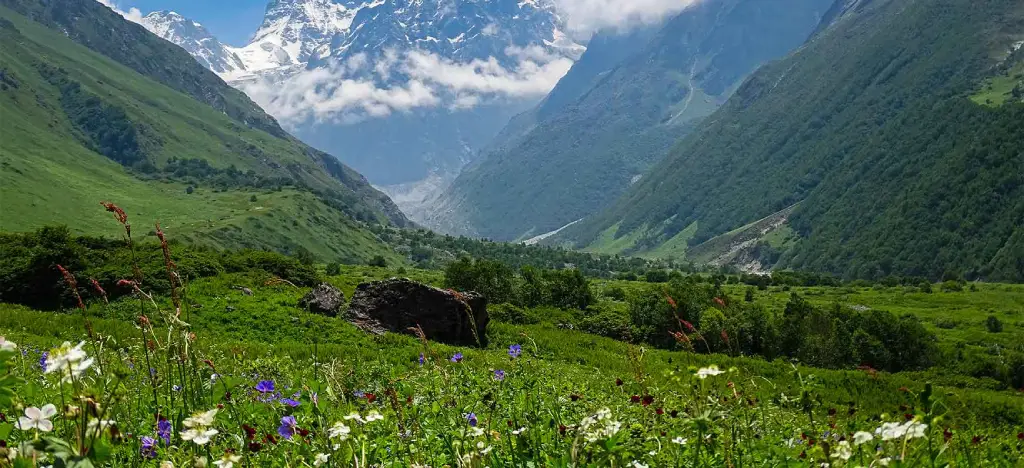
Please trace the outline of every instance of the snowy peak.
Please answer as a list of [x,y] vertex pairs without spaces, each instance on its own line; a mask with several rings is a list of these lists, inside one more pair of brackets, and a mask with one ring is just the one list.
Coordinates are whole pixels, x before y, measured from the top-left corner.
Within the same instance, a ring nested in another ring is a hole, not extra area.
[[196,58],[202,65],[219,74],[234,72],[245,68],[239,57],[228,47],[223,44],[199,23],[186,18],[173,11],[155,11],[142,18],[142,25],[158,36],[183,48]]

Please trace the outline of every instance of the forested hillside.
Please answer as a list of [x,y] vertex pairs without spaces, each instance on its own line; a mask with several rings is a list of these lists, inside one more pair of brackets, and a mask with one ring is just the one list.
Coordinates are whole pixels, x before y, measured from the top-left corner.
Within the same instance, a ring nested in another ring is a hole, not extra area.
[[159,220],[180,238],[214,246],[267,248],[289,252],[308,251],[327,260],[366,259],[388,250],[362,224],[409,224],[389,199],[371,186],[363,177],[327,154],[306,146],[283,131],[274,120],[242,94],[196,63],[187,53],[95,2],[63,0],[48,2],[0,1],[0,113],[5,117],[0,155],[3,209],[0,230],[20,231],[63,222],[79,233],[98,233],[108,219],[95,209],[102,200],[114,200],[130,212]]
[[[799,238],[783,251],[773,253],[781,266],[826,271],[849,277],[877,277],[891,274],[1024,280],[1024,106],[1006,83],[1020,77],[1015,71],[1024,54],[1019,45],[1024,35],[1024,4],[1011,0],[879,0],[849,3],[799,51],[784,60],[763,67],[742,85],[730,101],[608,210],[566,230],[561,236],[581,247],[622,239],[618,251],[639,253],[683,237],[690,247],[795,205],[787,223]],[[994,87],[1008,87],[1005,93],[993,92]]]
[[746,76],[762,64],[787,54],[806,39],[832,4],[832,0],[723,0],[699,3],[673,18],[656,34],[640,31],[621,39],[599,38],[535,113],[536,123],[529,132],[483,156],[479,163],[466,169],[442,198],[428,224],[457,233],[467,233],[504,240],[526,238],[551,231],[591,214],[616,199],[652,164],[664,157],[668,148],[726,100]]

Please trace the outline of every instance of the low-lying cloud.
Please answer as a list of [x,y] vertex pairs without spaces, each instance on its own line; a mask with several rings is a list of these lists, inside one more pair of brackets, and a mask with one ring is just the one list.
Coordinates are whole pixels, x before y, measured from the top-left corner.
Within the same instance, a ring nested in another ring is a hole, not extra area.
[[594,32],[603,29],[614,29],[625,30],[639,25],[656,23],[671,15],[675,15],[700,0],[555,0],[557,6],[563,17],[567,19],[568,25],[571,32],[578,37],[587,37]]
[[143,16],[140,10],[137,8],[132,7],[126,11],[121,9],[114,0],[96,0],[100,3],[116,12],[126,19],[136,23],[141,23]]
[[356,55],[343,62],[337,62],[328,66],[299,72],[284,79],[267,78],[237,85],[268,112],[287,124],[295,124],[309,120],[347,122],[430,108],[466,109],[495,100],[540,98],[549,92],[574,63],[571,59],[551,53],[541,47],[513,48],[504,51],[515,62],[504,67],[495,57],[459,62],[420,50],[402,52],[388,51],[372,62],[364,53]]

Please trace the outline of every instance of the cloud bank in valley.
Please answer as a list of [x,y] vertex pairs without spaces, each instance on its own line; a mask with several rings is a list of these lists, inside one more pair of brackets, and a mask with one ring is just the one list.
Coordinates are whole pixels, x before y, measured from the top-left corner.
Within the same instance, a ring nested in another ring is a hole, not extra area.
[[572,60],[536,46],[524,48],[510,47],[504,52],[516,62],[509,66],[502,66],[495,57],[459,62],[419,50],[403,51],[388,51],[372,64],[365,54],[355,55],[343,63],[336,62],[327,67],[305,70],[284,79],[261,79],[238,85],[259,105],[286,124],[295,124],[310,120],[318,122],[351,122],[367,118],[384,117],[396,112],[410,112],[418,109],[443,108],[454,110],[472,108],[482,103],[500,100],[537,99],[548,93],[573,64]]
[[657,23],[665,18],[677,14],[700,0],[554,0],[562,16],[567,19],[569,30],[576,36],[587,37],[594,32],[603,29],[612,29],[625,30],[640,25]]

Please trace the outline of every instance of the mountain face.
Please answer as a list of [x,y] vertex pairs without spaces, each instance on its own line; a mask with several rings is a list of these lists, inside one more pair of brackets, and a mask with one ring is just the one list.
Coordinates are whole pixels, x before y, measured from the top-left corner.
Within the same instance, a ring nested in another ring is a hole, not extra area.
[[590,215],[612,201],[638,180],[649,166],[663,157],[671,145],[722,104],[756,67],[786,54],[804,42],[832,4],[832,0],[720,0],[699,3],[666,22],[660,29],[641,29],[628,36],[598,35],[581,58],[533,114],[517,118],[491,151],[462,173],[440,199],[425,222],[441,230],[504,240],[523,239],[547,233]]
[[218,74],[227,73],[244,69],[242,61],[231,48],[221,43],[199,23],[189,20],[174,12],[153,12],[144,17],[141,24],[158,36],[182,47],[205,67]]
[[[0,59],[0,115],[6,116],[0,155],[0,197],[5,201],[0,230],[21,231],[52,224],[68,224],[76,233],[111,234],[111,220],[98,204],[105,199],[121,204],[137,226],[138,238],[145,237],[149,223],[157,219],[172,237],[218,247],[242,247],[312,253],[327,261],[368,259],[378,254],[393,256],[368,228],[372,224],[407,226],[409,222],[386,196],[372,187],[366,179],[331,156],[297,141],[242,93],[228,85],[180,49],[96,2],[69,0],[0,0],[0,37],[4,46]],[[194,26],[176,21],[165,22],[167,35]]]
[[841,1],[808,43],[787,58],[762,67],[735,92],[731,99],[609,208],[559,233],[554,240],[590,249],[648,255],[672,246],[688,258],[732,257],[755,267],[788,267],[830,272],[854,279],[896,275],[1020,281],[1024,278],[1024,98],[1024,50],[1024,8],[1013,0]]
[[[204,41],[205,35],[159,34],[192,53],[200,62],[249,95],[304,141],[331,153],[368,176],[375,185],[399,191],[417,191],[451,179],[512,117],[536,104],[585,48],[566,36],[552,0],[274,0],[268,5],[265,18],[250,43],[238,48],[222,47],[214,41]],[[168,28],[154,28],[148,20],[146,25],[158,33]]]

